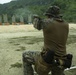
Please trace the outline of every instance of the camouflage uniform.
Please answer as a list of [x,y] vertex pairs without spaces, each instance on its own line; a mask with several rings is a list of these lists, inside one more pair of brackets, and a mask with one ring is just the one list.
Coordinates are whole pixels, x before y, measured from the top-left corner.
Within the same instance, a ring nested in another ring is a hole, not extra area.
[[[50,7],[46,13],[45,15],[49,17],[48,18],[43,20],[44,19],[42,19],[37,16],[35,17],[37,18],[35,18],[33,23],[35,28],[39,30],[43,29],[44,41],[44,45],[42,53],[47,54],[45,53],[49,50],[54,50],[56,56],[54,57],[62,60],[66,58],[63,57],[66,55],[66,43],[68,36],[69,28],[68,23],[63,20],[62,17],[59,12],[59,8],[55,6],[54,7]],[[34,70],[33,72],[32,64],[36,66],[34,67],[36,72],[37,72],[38,75],[48,75],[48,74],[51,70],[51,74],[54,75],[64,75],[64,67],[58,66],[54,64],[49,64],[44,61],[41,55],[41,52],[37,51],[30,51],[23,53],[23,63],[24,71],[24,75],[34,75]],[[51,15],[51,19],[50,17]]]
[[37,60],[36,57],[40,55],[40,51],[25,51],[22,55],[23,59],[23,63],[24,75],[34,75],[34,70],[32,66],[33,65],[35,65],[35,61]]
[[[23,65],[24,75],[34,75],[34,71],[36,71],[38,75],[48,75],[48,74],[51,70],[51,75],[64,75],[63,70],[64,72],[64,68],[62,68],[62,69],[57,66],[53,65],[49,65],[46,63],[41,64],[43,65],[40,64],[39,66],[38,60],[39,62],[39,58],[42,58],[40,56],[40,51],[26,51],[24,52],[22,58],[23,56]],[[45,62],[41,59],[40,61],[41,62]],[[41,67],[41,68],[40,69],[40,67]],[[39,73],[39,71],[40,71],[40,72]]]

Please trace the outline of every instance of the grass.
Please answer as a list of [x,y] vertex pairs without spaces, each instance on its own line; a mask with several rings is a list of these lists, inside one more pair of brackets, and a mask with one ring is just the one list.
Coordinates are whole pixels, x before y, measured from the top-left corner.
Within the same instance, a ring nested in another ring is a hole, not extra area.
[[[20,45],[20,43],[25,43],[25,44],[34,44],[39,42],[43,42],[43,38],[40,38],[40,37],[35,37],[35,36],[25,36],[25,37],[18,37],[18,38],[13,38],[9,41],[12,42],[11,44],[14,44],[14,45]],[[16,43],[18,43],[16,44]],[[13,42],[12,42],[13,41]]]
[[71,69],[73,70],[65,71],[65,75],[76,75],[76,69]]
[[22,50],[26,50],[26,47],[22,46],[20,46],[21,51]]
[[26,50],[26,47],[22,46],[19,46],[21,47],[15,50],[16,51],[22,51]]
[[67,46],[69,44],[76,43],[76,35],[69,35],[67,42]]
[[22,67],[22,63],[16,62],[15,64],[11,64],[11,68],[16,68],[14,67],[18,68],[21,68]]
[[34,37],[36,38],[33,37],[32,39],[28,39],[30,40],[25,43],[30,44],[32,44],[40,42],[43,42],[43,38],[38,38]]
[[[41,37],[30,36],[26,36],[24,37],[12,38],[10,42],[11,44],[14,43],[14,45],[20,45],[21,42],[22,44],[22,42],[26,44],[30,44],[28,45],[33,44],[40,42],[43,42],[43,38]],[[67,45],[69,44],[76,43],[76,35],[70,35],[68,36]],[[25,49],[23,46],[22,49]],[[13,41],[13,42],[12,43],[12,41]]]
[[13,45],[21,45],[17,43],[15,44]]

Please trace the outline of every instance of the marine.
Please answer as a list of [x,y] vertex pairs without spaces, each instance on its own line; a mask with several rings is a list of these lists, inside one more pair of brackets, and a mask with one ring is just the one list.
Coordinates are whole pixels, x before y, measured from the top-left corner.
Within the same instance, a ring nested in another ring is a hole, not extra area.
[[[46,18],[45,19],[41,19],[39,16],[35,15],[34,18],[33,24],[35,29],[41,30],[43,31],[44,41],[43,50],[41,51],[36,51],[30,50],[32,51],[26,51],[22,54],[23,60],[24,75],[34,75],[34,69],[38,75],[48,75],[50,71],[51,73],[51,75],[64,75],[64,69],[66,68],[70,68],[72,61],[72,56],[73,58],[72,54],[67,54],[66,49],[66,44],[68,37],[69,30],[69,26],[67,22],[61,17],[63,17],[60,13],[60,8],[57,6],[50,6],[46,12],[45,14]],[[31,66],[34,65],[34,67]]]

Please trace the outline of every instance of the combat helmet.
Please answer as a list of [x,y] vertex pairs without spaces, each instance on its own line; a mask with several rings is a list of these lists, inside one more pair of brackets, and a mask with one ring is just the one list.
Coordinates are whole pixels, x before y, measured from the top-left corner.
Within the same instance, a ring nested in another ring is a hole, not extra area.
[[44,15],[49,16],[54,16],[52,17],[60,15],[60,8],[57,6],[50,6],[47,11],[46,11]]

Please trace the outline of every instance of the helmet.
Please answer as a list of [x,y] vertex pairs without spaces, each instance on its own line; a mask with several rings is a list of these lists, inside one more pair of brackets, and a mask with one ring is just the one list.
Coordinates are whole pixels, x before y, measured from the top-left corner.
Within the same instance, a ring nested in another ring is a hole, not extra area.
[[52,16],[56,16],[60,14],[60,8],[57,6],[50,6],[46,12],[45,15],[48,16],[46,15]]

